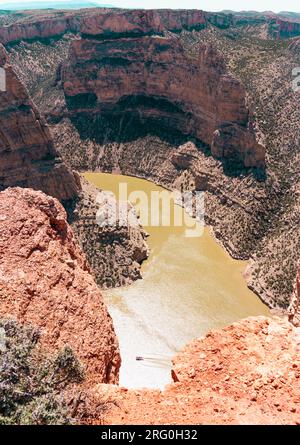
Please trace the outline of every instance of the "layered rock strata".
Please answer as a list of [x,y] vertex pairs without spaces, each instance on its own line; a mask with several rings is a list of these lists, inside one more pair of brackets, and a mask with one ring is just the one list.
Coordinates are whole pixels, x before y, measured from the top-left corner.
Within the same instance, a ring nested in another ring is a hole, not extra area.
[[62,35],[69,32],[75,33],[80,32],[89,35],[99,35],[103,38],[112,37],[121,33],[127,36],[159,33],[163,31],[180,32],[184,30],[195,31],[212,26],[222,29],[244,26],[267,25],[269,34],[273,37],[285,38],[295,36],[300,34],[299,24],[300,20],[296,18],[286,17],[271,13],[249,13],[245,12],[237,13],[216,13],[199,10],[172,10],[168,9],[152,10],[144,10],[104,9],[99,8],[95,9],[85,9],[70,11],[23,11],[22,13],[5,15],[0,17],[0,43],[9,44],[24,40],[45,39]]
[[68,200],[77,196],[80,190],[80,185],[76,178],[63,162],[60,156],[54,147],[48,127],[28,95],[27,91],[18,78],[8,61],[5,49],[0,44],[0,65],[2,84],[0,94],[0,190],[10,186],[19,186],[42,190],[46,193],[55,197],[62,201]]
[[227,72],[222,58],[212,47],[203,45],[195,58],[188,55],[179,40],[174,37],[147,37],[101,41],[86,39],[72,41],[69,61],[63,66],[62,79],[69,115],[76,113],[97,113],[113,115],[118,118],[130,113],[137,116],[141,121],[157,121],[161,127],[170,128],[195,137],[211,147],[212,154],[219,158],[235,158],[243,162],[246,167],[264,167],[265,151],[263,146],[257,142],[245,96],[245,92],[241,84]]
[[20,188],[10,188],[0,194],[0,313],[4,318],[12,317],[25,324],[29,324],[40,328],[42,346],[49,351],[57,350],[68,344],[74,351],[85,367],[87,382],[117,382],[120,363],[119,349],[112,322],[84,255],[75,240],[73,233],[66,220],[67,216],[61,204],[54,198],[48,196],[41,192]]

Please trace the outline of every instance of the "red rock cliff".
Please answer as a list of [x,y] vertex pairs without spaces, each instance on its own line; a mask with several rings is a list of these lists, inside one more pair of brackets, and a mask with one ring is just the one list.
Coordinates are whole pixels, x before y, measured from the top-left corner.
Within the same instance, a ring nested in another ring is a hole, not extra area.
[[10,188],[0,194],[0,316],[17,318],[21,323],[34,325],[41,329],[41,341],[46,350],[55,350],[69,344],[85,366],[87,381],[117,383],[120,363],[119,349],[112,322],[99,291],[90,272],[84,256],[74,239],[73,233],[66,221],[66,212],[57,200],[46,195],[42,192],[19,188]]
[[101,35],[105,37],[114,34],[124,33],[145,34],[157,32],[164,30],[177,31],[197,29],[207,26],[209,21],[217,26],[224,26],[230,16],[223,14],[212,14],[199,10],[142,10],[100,9],[92,9],[71,11],[39,12],[32,14],[24,12],[22,17],[12,23],[0,28],[0,42],[4,44],[22,40],[29,40],[37,38],[48,38],[61,35],[67,32],[80,32],[92,35]]
[[21,40],[44,39],[62,35],[68,32],[76,33],[80,32],[84,34],[101,36],[104,38],[115,35],[120,37],[122,34],[141,35],[157,33],[166,30],[179,33],[183,30],[197,30],[212,25],[219,28],[224,28],[253,25],[268,24],[270,36],[281,38],[300,35],[299,20],[276,15],[272,13],[216,13],[199,10],[172,10],[168,9],[152,10],[140,10],[104,9],[98,8],[67,11],[24,11],[0,27],[0,43],[7,44]]
[[79,187],[73,175],[67,168],[54,148],[48,127],[29,97],[26,89],[21,83],[7,59],[7,54],[0,43],[0,67],[6,81],[4,91],[0,91],[0,190],[10,186],[19,186],[42,190],[46,193],[61,200],[67,200],[77,195]]
[[[76,40],[72,42],[69,60],[65,65],[63,71],[63,84],[68,106],[71,113],[78,112],[105,112],[118,114],[135,112],[143,119],[155,119],[162,125],[175,128],[186,134],[195,136],[205,143],[211,146],[212,154],[218,157],[228,157],[235,156],[242,160],[246,166],[264,166],[264,148],[256,142],[249,115],[244,89],[238,81],[227,73],[222,58],[212,47],[203,45],[197,58],[187,55],[177,37],[158,37],[144,36],[132,38],[123,38],[101,41],[90,39]],[[133,29],[134,24],[125,22],[124,30]],[[117,29],[120,34],[123,24],[121,20]],[[146,27],[148,22],[141,21]],[[93,23],[96,32],[97,24]]]

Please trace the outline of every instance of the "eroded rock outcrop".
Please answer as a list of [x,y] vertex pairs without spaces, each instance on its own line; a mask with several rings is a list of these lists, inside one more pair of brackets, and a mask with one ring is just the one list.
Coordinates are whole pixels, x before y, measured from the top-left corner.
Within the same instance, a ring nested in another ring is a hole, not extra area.
[[0,92],[0,190],[12,186],[30,187],[42,191],[63,201],[68,211],[68,215],[78,239],[97,278],[97,283],[104,287],[111,287],[130,283],[134,280],[141,277],[140,270],[140,264],[147,256],[147,246],[144,239],[146,234],[139,225],[134,228],[127,225],[120,227],[112,227],[106,232],[97,225],[96,218],[98,207],[95,200],[99,190],[93,190],[93,197],[87,187],[82,188],[82,178],[68,169],[56,150],[48,127],[28,95],[27,91],[20,81],[7,61],[6,51],[2,48],[0,63],[5,69],[7,91]]
[[141,277],[141,264],[148,256],[148,247],[145,240],[147,235],[141,225],[132,205],[128,202],[118,202],[113,194],[100,190],[81,178],[83,192],[81,198],[75,203],[75,207],[69,212],[70,216],[69,221],[95,275],[95,279],[101,288],[111,288],[123,285],[128,285]]
[[[115,10],[108,13],[104,11],[88,15],[82,18],[81,22],[80,31],[83,35],[88,37],[95,36],[105,39],[109,38],[134,37],[144,35],[149,35],[161,33],[166,30],[173,32],[180,32],[183,30],[199,30],[208,25],[208,18],[212,14],[199,10],[178,10],[162,9],[160,10]],[[211,16],[211,22],[216,22]]]
[[72,199],[78,195],[80,188],[79,183],[63,162],[54,147],[52,141],[48,127],[29,97],[26,89],[19,80],[12,67],[8,62],[6,51],[0,43],[0,67],[4,81],[2,87],[4,91],[0,91],[0,190],[10,186],[19,186],[42,190],[46,193],[57,198],[62,201]]
[[[174,360],[173,376],[176,381],[163,391],[145,390],[128,390],[114,386],[99,385],[90,390],[90,396],[95,404],[98,399],[114,400],[117,404],[111,405],[105,416],[105,423],[114,424],[298,424],[300,408],[300,361],[299,357],[300,339],[300,331],[285,320],[262,317],[251,317],[219,330],[212,331],[203,338],[195,340],[184,349]],[[91,418],[87,420],[98,423],[91,410]]]
[[99,8],[95,9],[86,9],[71,11],[47,11],[31,13],[26,14],[26,10],[13,21],[8,23],[1,27],[0,32],[0,42],[7,44],[23,40],[45,39],[61,35],[68,32],[80,32],[91,35],[100,35],[104,38],[122,34],[131,35],[151,34],[161,32],[167,30],[174,32],[179,32],[183,30],[199,30],[211,23],[216,26],[221,27],[228,27],[232,22],[232,16],[219,13],[208,13],[201,10],[170,10],[166,9],[156,10],[141,10],[104,9]]
[[153,120],[159,122],[160,126],[178,130],[185,134],[194,136],[210,146],[214,156],[222,158],[236,158],[242,161],[246,167],[264,166],[265,149],[256,140],[243,87],[237,80],[226,72],[225,64],[220,56],[210,45],[201,47],[197,57],[191,57],[184,50],[183,46],[176,37],[147,37],[125,38],[101,41],[86,39],[72,41],[69,60],[64,66],[62,76],[64,90],[69,113],[106,113],[119,117],[128,113],[137,115],[140,120]]
[[83,254],[75,241],[72,231],[66,221],[66,212],[57,200],[38,191],[19,188],[9,188],[0,194],[0,316],[13,317],[23,323],[38,327],[41,331],[41,344],[49,351],[58,349],[69,344],[85,366],[87,381],[117,383],[120,363],[119,349],[112,322]]

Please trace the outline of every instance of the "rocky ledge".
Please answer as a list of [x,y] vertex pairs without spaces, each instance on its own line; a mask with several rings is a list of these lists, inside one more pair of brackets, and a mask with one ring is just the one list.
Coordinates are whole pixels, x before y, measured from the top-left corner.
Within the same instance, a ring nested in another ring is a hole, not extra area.
[[223,59],[211,45],[202,45],[196,58],[186,53],[179,39],[171,37],[142,36],[144,37],[122,38],[101,41],[89,38],[72,41],[69,59],[63,66],[62,79],[69,116],[83,113],[109,115],[118,119],[129,113],[143,121],[158,121],[160,127],[170,128],[195,137],[211,147],[212,154],[219,158],[236,158],[244,163],[246,167],[262,167],[265,163],[265,148],[257,142],[243,86],[234,77],[227,73]]
[[117,382],[120,363],[118,343],[111,319],[103,302],[102,296],[94,280],[85,257],[75,240],[73,233],[66,220],[66,213],[61,204],[54,198],[49,197],[42,192],[19,188],[10,188],[0,194],[0,315],[6,318],[11,317],[25,324],[33,325],[41,330],[41,344],[48,351],[58,350],[67,344],[72,348],[85,367],[87,382]]
[[[300,331],[285,320],[277,318],[271,319],[264,317],[251,317],[219,330],[209,332],[204,338],[195,340],[184,349],[174,360],[173,377],[175,381],[163,391],[147,390],[129,390],[110,385],[98,385],[90,389],[89,396],[94,404],[100,399],[114,402],[104,416],[104,422],[108,424],[260,424],[300,424],[300,418]],[[85,418],[87,422],[100,423],[91,410],[90,417]]]

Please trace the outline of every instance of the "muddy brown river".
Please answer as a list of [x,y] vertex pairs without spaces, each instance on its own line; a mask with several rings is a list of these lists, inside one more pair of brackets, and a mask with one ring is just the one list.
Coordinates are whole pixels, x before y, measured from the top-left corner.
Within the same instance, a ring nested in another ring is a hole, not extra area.
[[[256,295],[247,288],[243,275],[248,262],[233,260],[216,241],[208,228],[204,228],[202,236],[187,236],[186,228],[191,230],[192,224],[197,231],[196,221],[185,214],[186,224],[179,227],[172,224],[168,227],[147,225],[145,228],[149,235],[147,242],[150,248],[150,256],[142,265],[143,279],[137,281],[130,286],[102,292],[113,320],[120,345],[122,360],[120,376],[120,384],[129,388],[145,387],[162,388],[170,381],[171,358],[187,343],[193,339],[205,335],[209,330],[222,327],[245,317],[257,315],[269,315],[269,310]],[[85,173],[85,178],[101,189],[113,192],[119,198],[119,183],[127,183],[128,192],[143,191],[149,199],[153,191],[162,192],[164,189],[148,181],[132,177],[100,173]],[[185,210],[173,203],[171,207],[171,213]],[[137,210],[141,211],[141,203],[137,202]],[[137,356],[144,357],[141,361],[136,361]],[[150,200],[145,205],[150,206]]]

